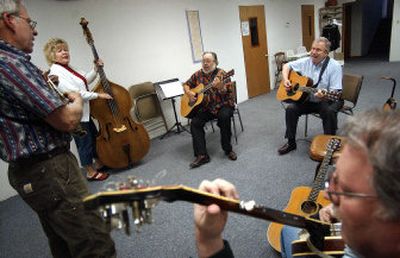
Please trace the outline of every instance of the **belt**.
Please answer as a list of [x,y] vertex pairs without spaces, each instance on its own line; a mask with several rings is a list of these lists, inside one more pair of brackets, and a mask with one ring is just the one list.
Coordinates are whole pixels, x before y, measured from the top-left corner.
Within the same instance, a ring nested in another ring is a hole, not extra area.
[[69,145],[61,147],[56,147],[56,148],[50,151],[45,153],[35,154],[28,157],[21,157],[14,161],[10,161],[9,163],[13,165],[20,165],[29,163],[31,164],[36,163],[50,159],[54,157],[63,153],[67,153],[69,151],[70,147]]

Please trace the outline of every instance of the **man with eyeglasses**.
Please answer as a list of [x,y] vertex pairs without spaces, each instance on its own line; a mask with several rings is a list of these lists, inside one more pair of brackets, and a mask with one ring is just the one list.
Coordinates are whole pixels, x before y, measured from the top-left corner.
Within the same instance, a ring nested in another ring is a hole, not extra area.
[[[327,196],[331,199],[334,213],[342,224],[342,236],[345,243],[352,251],[347,250],[343,257],[370,258],[400,258],[400,110],[385,111],[374,109],[350,118],[342,130],[347,138],[347,142],[336,164],[336,169],[327,186]],[[223,228],[227,220],[226,213],[220,210],[218,206],[212,205],[207,207],[195,205],[195,213],[196,235],[199,257],[234,257],[229,252],[229,246],[222,238]],[[200,189],[209,192],[233,198],[238,196],[234,186],[227,182],[219,181],[202,183]]]
[[55,91],[50,90],[40,70],[30,60],[30,54],[33,50],[34,38],[37,34],[35,21],[31,20],[25,7],[20,0],[0,0],[0,148],[0,158],[9,164],[8,171],[9,182],[22,198],[37,214],[48,239],[53,257],[115,257],[115,248],[108,229],[96,212],[86,211],[83,206],[82,198],[89,194],[88,189],[76,159],[69,149],[71,138],[70,134],[80,122],[83,102],[79,93],[68,93],[69,104],[62,101]]
[[220,129],[221,141],[222,148],[226,156],[233,161],[237,159],[237,154],[232,150],[231,139],[232,134],[231,127],[231,118],[233,114],[235,102],[234,92],[231,84],[224,80],[225,71],[217,67],[218,63],[218,59],[216,53],[208,51],[202,54],[202,65],[201,69],[195,72],[184,84],[184,92],[189,98],[191,102],[196,103],[198,95],[192,90],[202,84],[206,87],[209,85],[213,87],[203,93],[204,97],[202,102],[190,112],[192,141],[193,145],[195,160],[190,164],[190,168],[195,168],[203,165],[209,162],[210,158],[207,152],[204,127],[206,122],[217,118],[217,124]]

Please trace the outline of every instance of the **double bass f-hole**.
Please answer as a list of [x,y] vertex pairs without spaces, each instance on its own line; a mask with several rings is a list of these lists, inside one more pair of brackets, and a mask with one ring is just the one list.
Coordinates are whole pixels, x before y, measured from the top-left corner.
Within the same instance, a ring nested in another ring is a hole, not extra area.
[[[111,168],[125,168],[136,162],[140,161],[147,153],[150,145],[148,133],[142,124],[135,122],[130,115],[130,111],[132,106],[132,102],[128,91],[123,87],[107,80],[103,66],[99,66],[97,70],[100,78],[99,83],[95,86],[94,91],[98,93],[105,92],[112,96],[112,99],[95,99],[90,101],[90,106],[91,114],[99,123],[99,134],[96,140],[96,149],[99,159],[107,166]],[[99,55],[94,45],[94,41],[91,33],[88,27],[88,22],[85,18],[81,18],[80,24],[82,28],[87,41],[91,48],[95,61],[99,60]]]

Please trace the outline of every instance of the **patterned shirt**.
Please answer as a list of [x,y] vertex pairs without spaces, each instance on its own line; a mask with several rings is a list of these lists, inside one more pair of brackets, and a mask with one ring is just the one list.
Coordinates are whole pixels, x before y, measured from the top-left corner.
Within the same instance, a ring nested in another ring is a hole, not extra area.
[[[225,82],[225,86],[223,90],[218,90],[212,87],[204,93],[203,101],[199,108],[199,112],[210,112],[215,115],[217,114],[221,107],[225,106],[229,107],[233,107],[235,104],[234,100],[235,100],[233,88],[231,83],[226,83],[226,81],[230,81],[228,78]],[[216,76],[222,77],[226,74],[224,70],[217,68],[214,72],[208,73],[204,73],[202,69],[195,72],[185,84],[189,86],[192,89],[196,87],[200,84],[203,84],[205,87],[211,83]]]
[[14,161],[20,158],[26,158],[38,154],[46,153],[58,147],[63,147],[69,144],[71,137],[69,133],[61,132],[55,129],[45,122],[44,119],[57,108],[65,104],[55,92],[50,90],[45,81],[40,70],[35,65],[30,62],[30,56],[5,42],[0,39],[0,158],[5,161]]

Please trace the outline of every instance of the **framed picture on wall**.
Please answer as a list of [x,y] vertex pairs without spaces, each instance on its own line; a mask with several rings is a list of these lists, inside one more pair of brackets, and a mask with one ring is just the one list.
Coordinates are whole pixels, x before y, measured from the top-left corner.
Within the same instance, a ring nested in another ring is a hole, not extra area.
[[201,31],[199,16],[199,11],[195,10],[186,10],[186,16],[188,25],[190,41],[191,45],[192,54],[193,62],[201,62],[201,56],[204,50],[203,45]]

